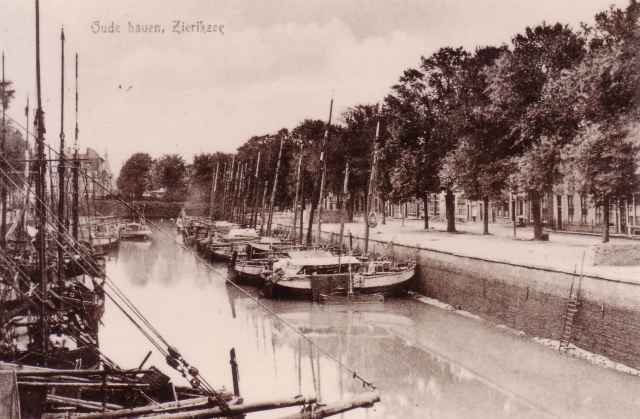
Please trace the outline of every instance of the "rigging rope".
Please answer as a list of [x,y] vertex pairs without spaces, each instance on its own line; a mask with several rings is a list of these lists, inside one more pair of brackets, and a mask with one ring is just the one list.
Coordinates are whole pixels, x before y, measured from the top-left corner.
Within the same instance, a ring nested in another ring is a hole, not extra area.
[[[294,325],[289,322],[263,303],[249,292],[227,277],[225,281],[231,285],[262,309],[282,323],[332,361],[342,369],[350,373],[352,378],[360,382],[366,388],[373,389],[377,388],[371,381],[367,380],[328,351],[318,345],[310,338],[302,332]],[[162,234],[175,241],[175,236],[168,232],[160,226],[148,220],[136,209],[125,201],[118,197],[113,197],[118,201],[137,215],[143,220],[152,226]],[[177,243],[179,246],[193,254],[195,258],[207,268],[218,275],[221,275],[210,263],[191,248],[183,244]],[[81,168],[85,176],[89,179],[97,186],[107,193],[112,192],[100,182],[88,174],[86,169]],[[24,130],[24,126],[19,122],[9,116],[9,119]],[[45,146],[56,154],[59,154],[57,150],[44,142]],[[158,332],[158,336],[169,348],[173,349],[165,340],[160,337]],[[36,138],[34,134],[30,133],[33,138]]]

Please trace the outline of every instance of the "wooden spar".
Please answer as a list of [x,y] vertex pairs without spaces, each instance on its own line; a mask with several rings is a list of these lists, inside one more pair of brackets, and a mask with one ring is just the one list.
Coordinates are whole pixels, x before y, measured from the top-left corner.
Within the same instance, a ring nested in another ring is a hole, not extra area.
[[76,52],[75,57],[75,119],[74,142],[74,163],[72,167],[72,187],[73,191],[72,198],[72,235],[75,241],[77,241],[79,237],[78,233],[79,227],[79,173],[80,165],[78,153],[78,139],[79,135],[78,120],[78,103],[79,99],[78,88],[78,55]]
[[229,172],[229,190],[227,206],[227,214],[226,219],[230,219],[233,212],[233,195],[235,191],[235,184],[236,174],[238,171],[238,166],[236,163],[236,158],[235,154],[231,160],[231,169]]
[[258,151],[255,174],[254,183],[254,187],[252,203],[253,210],[252,213],[252,219],[249,225],[255,228],[257,224],[258,205],[259,177],[259,172],[261,155],[261,151]]
[[225,213],[224,215],[225,219],[229,219],[229,214],[230,198],[232,193],[233,179],[233,175],[235,167],[235,154],[232,158],[232,162],[228,172],[227,187],[227,191],[225,199]]
[[64,30],[62,27],[60,36],[61,50],[61,70],[60,111],[60,131],[59,135],[60,141],[60,145],[58,169],[58,212],[57,216],[58,220],[57,265],[58,280],[61,284],[65,280],[64,263],[64,250],[63,246],[65,233],[64,229],[65,207],[66,192],[65,189],[65,166],[66,164],[64,154],[65,154],[64,111],[64,84],[65,48],[64,50],[65,40]]
[[[38,255],[38,268],[40,283],[40,295],[44,296],[48,295],[46,249],[46,218],[45,195],[46,163],[44,151],[44,135],[45,131],[42,104],[41,73],[40,60],[40,45],[39,0],[36,0],[35,7],[35,32],[36,54],[36,79],[37,107],[35,120],[37,127],[37,165],[36,212],[38,231],[37,241]],[[40,314],[40,350],[43,355],[43,366],[47,365],[48,342],[49,336],[48,330],[46,298],[42,298]]]
[[251,166],[250,161],[245,163],[245,170],[244,185],[241,200],[242,200],[241,205],[241,212],[240,219],[242,225],[246,225],[246,219],[247,203],[248,195],[250,192],[250,188],[252,185]]
[[235,208],[235,202],[237,190],[237,186],[240,170],[240,166],[241,162],[238,160],[235,164],[235,168],[232,173],[231,186],[231,193],[229,207],[229,216],[232,221],[234,216]]
[[[232,416],[254,412],[284,408],[288,407],[312,404],[316,402],[316,398],[304,397],[297,397],[278,400],[241,404],[233,405],[229,405],[228,409],[223,410],[219,407],[169,414],[161,413],[157,415],[144,417],[146,419],[192,419],[207,418],[219,416]],[[102,416],[109,419],[112,416]],[[77,417],[82,419],[82,416]]]
[[358,408],[367,408],[380,401],[380,397],[377,391],[366,392],[349,399],[320,407],[312,411],[305,411],[281,417],[280,419],[316,419],[328,417]]
[[240,397],[239,381],[239,377],[238,364],[236,359],[236,355],[235,348],[230,349],[230,361],[232,376],[233,386],[234,390],[234,394],[236,397]]
[[[16,373],[19,378],[28,377],[41,377],[64,376],[78,377],[95,376],[103,376],[106,370],[95,370],[91,369],[83,370],[72,370],[50,369],[43,368],[31,369],[31,367],[26,367],[29,369],[17,370]],[[107,375],[118,376],[125,376],[149,373],[153,373],[155,370],[150,370],[134,369],[136,370],[107,371]]]
[[[1,133],[0,150],[3,159],[6,159],[6,106],[8,103],[6,88],[5,71],[5,56],[3,50],[2,55],[2,94],[1,98],[2,102],[0,106],[2,106],[2,126],[0,129]],[[8,180],[0,182],[0,204],[2,207],[1,211],[0,230],[0,248],[6,249],[7,219],[7,188],[6,184]],[[0,164],[0,168],[7,168],[4,161]]]
[[271,236],[272,230],[272,226],[273,214],[278,183],[279,173],[281,163],[283,147],[284,143],[284,135],[282,135],[281,138],[278,156],[272,189],[269,207],[269,211],[266,236]]
[[265,213],[266,195],[268,187],[268,181],[265,179],[264,183],[262,200],[260,210],[260,218],[261,222],[260,229],[260,235],[262,235],[264,227],[265,227]]
[[220,215],[224,220],[224,215],[225,207],[224,203],[226,198],[226,194],[227,192],[226,187],[227,173],[228,169],[227,162],[223,162],[223,167],[221,177],[221,184],[222,192],[221,190],[220,209]]
[[210,196],[209,218],[212,222],[214,219],[214,207],[216,195],[217,184],[218,180],[219,167],[220,165],[218,160],[216,163],[216,168],[214,177],[212,178],[212,182]]
[[[68,406],[78,407],[83,408],[89,410],[102,411],[103,409],[103,403],[97,402],[88,401],[80,399],[73,398],[60,396],[52,394],[47,394],[46,399],[48,403],[52,403],[61,404]],[[119,405],[110,403],[106,403],[104,406],[105,407],[110,410],[122,409],[123,407]]]
[[249,162],[245,162],[243,174],[243,182],[242,191],[240,199],[241,199],[240,206],[240,222],[243,226],[245,223],[246,207],[247,195],[249,187],[249,182],[251,178],[249,174],[250,166]]
[[[24,174],[24,178],[28,185],[30,185],[29,177],[30,175],[29,171],[30,171],[29,138],[29,126],[30,122],[29,115],[29,98],[27,95],[27,100],[25,110],[26,123],[25,128],[26,132],[25,139],[25,151],[24,155],[25,159]],[[27,219],[30,187],[26,189],[24,201],[23,212],[21,223],[21,230],[24,238],[28,237],[27,236]]]
[[[295,196],[293,208],[293,212],[292,235],[294,243],[296,243],[296,235],[297,219],[298,209],[300,182],[301,172],[301,168],[303,157],[303,152],[304,142],[301,141],[300,146],[300,154],[298,160],[295,189]],[[302,208],[301,204],[299,208]]]
[[139,388],[145,388],[150,386],[146,383],[131,383],[109,382],[103,383],[102,381],[98,382],[25,382],[19,381],[17,385],[28,387],[64,387],[87,388],[93,388],[91,389],[100,388],[116,389]]
[[209,405],[210,401],[210,397],[198,397],[193,399],[182,400],[178,402],[172,402],[162,403],[127,409],[122,409],[115,411],[98,413],[76,414],[71,418],[85,419],[110,418],[108,419],[131,417],[135,417],[139,415],[173,411],[190,408],[205,406]]
[[238,161],[233,179],[232,188],[231,202],[230,207],[230,217],[231,221],[237,221],[235,218],[236,215],[237,205],[238,190],[240,182],[242,163],[241,161]]
[[339,248],[339,255],[341,255],[343,251],[344,224],[345,222],[345,208],[348,197],[348,189],[349,169],[350,169],[348,160],[345,165],[345,171],[343,187],[343,193],[342,206],[340,212],[340,223],[339,242],[338,240]]
[[331,98],[330,105],[330,109],[328,121],[323,138],[320,159],[320,168],[321,172],[320,177],[320,183],[318,197],[318,209],[317,238],[318,243],[320,243],[321,237],[321,218],[322,208],[324,197],[324,193],[326,173],[326,160],[327,144],[331,127],[333,103],[333,98]]
[[376,174],[377,154],[378,153],[377,146],[379,136],[380,120],[379,113],[377,109],[378,116],[373,146],[372,159],[369,183],[368,192],[364,213],[365,231],[364,253],[365,257],[368,253],[369,235],[370,228],[369,223],[369,209],[372,208],[373,196],[375,189]]
[[[315,398],[298,396],[292,398],[279,400],[242,404],[229,404],[228,408],[224,411],[218,407],[209,407],[211,402],[210,397],[201,397],[173,402],[164,403],[108,412],[80,414],[73,414],[70,418],[77,419],[96,419],[100,418],[111,419],[133,417],[137,417],[141,415],[154,415],[152,416],[145,416],[146,419],[156,418],[157,419],[171,419],[204,418],[225,415],[227,416],[258,411],[276,409],[300,405],[305,405],[317,402]],[[192,409],[198,407],[206,407],[205,409],[195,410],[190,410],[183,412],[178,411],[183,410]]]
[[305,202],[304,195],[304,172],[302,169],[300,179],[300,211],[299,232],[300,244],[302,245],[304,241],[303,231],[304,227],[304,222],[303,224]]

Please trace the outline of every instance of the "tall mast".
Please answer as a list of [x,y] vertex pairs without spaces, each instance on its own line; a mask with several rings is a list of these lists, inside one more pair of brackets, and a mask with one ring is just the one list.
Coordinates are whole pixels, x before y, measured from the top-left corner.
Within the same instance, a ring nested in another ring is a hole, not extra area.
[[293,212],[292,235],[295,245],[296,239],[296,228],[297,224],[298,204],[300,193],[299,195],[300,184],[301,168],[303,157],[303,151],[304,143],[302,140],[300,143],[300,154],[298,160],[297,171],[296,175],[295,196],[293,208]]
[[74,142],[74,160],[72,172],[72,186],[73,190],[72,201],[72,233],[74,240],[78,241],[79,219],[79,168],[80,170],[78,151],[78,139],[79,135],[78,116],[78,104],[79,100],[78,85],[78,55],[76,52],[75,57],[75,119]]
[[217,185],[218,181],[219,165],[220,167],[219,159],[216,163],[216,168],[214,177],[212,179],[212,183],[210,196],[210,200],[209,217],[212,222],[214,219],[214,206],[216,194]]
[[[6,95],[5,64],[5,56],[3,50],[2,55],[2,95],[1,99],[2,113],[2,124],[1,131],[0,150],[3,159],[7,159],[6,148],[6,109],[8,102]],[[7,228],[6,224],[7,216],[7,189],[6,184],[9,180],[7,171],[5,171],[6,181],[1,182],[0,199],[2,205],[0,227],[0,248],[5,249],[6,247],[6,236]],[[0,165],[1,168],[6,167],[4,160]]]
[[329,134],[331,125],[333,104],[333,98],[331,98],[330,105],[330,109],[328,121],[325,131],[323,139],[320,160],[320,165],[321,171],[319,192],[318,199],[318,213],[317,236],[318,244],[321,239],[321,218],[322,208],[324,196],[324,192],[326,172],[326,151]]
[[343,187],[343,191],[342,206],[340,210],[340,221],[339,246],[339,254],[342,255],[343,244],[342,246],[344,233],[345,214],[345,210],[346,202],[348,198],[348,188],[349,170],[350,168],[348,160],[345,165],[345,171]]
[[64,249],[62,244],[64,241],[64,216],[66,195],[65,190],[65,151],[64,114],[64,72],[65,56],[64,52],[65,40],[64,30],[62,27],[60,36],[61,48],[61,83],[60,98],[61,102],[60,115],[60,147],[58,169],[58,238],[57,248],[58,256],[57,266],[58,270],[58,279],[61,283],[64,279]]
[[372,159],[369,183],[368,188],[368,193],[366,202],[364,218],[365,224],[365,232],[364,255],[368,255],[369,233],[370,228],[369,223],[369,210],[372,206],[373,197],[375,189],[377,157],[378,150],[377,148],[379,135],[380,121],[379,110],[376,108],[377,119],[375,135],[373,145]]
[[282,135],[281,138],[278,157],[275,174],[274,177],[274,181],[270,201],[269,214],[268,218],[267,231],[267,236],[271,236],[273,214],[275,199],[278,183],[279,172],[281,163],[282,154],[284,142],[284,135]]
[[40,329],[41,333],[40,342],[40,348],[44,358],[43,364],[45,367],[47,363],[48,341],[49,335],[48,331],[47,312],[48,291],[46,263],[46,208],[45,204],[46,184],[46,162],[44,150],[44,137],[45,133],[44,120],[44,115],[42,107],[41,73],[40,58],[40,29],[39,0],[35,0],[35,15],[36,69],[37,104],[35,123],[37,127],[37,179],[36,214],[38,229],[37,248],[38,246],[38,267],[40,279],[41,304],[40,323]]
[[252,204],[253,208],[252,219],[250,222],[251,227],[255,228],[257,224],[258,204],[259,203],[258,199],[259,183],[259,172],[261,155],[261,151],[258,151],[255,174],[254,175],[254,187]]
[[30,110],[29,107],[29,97],[27,96],[25,111],[26,123],[25,149],[24,156],[25,162],[24,173],[24,177],[25,181],[28,186],[25,195],[21,227],[21,233],[23,238],[26,238],[28,209],[29,199],[30,183],[29,179],[30,173],[30,165],[29,140],[29,126],[30,122],[29,115]]

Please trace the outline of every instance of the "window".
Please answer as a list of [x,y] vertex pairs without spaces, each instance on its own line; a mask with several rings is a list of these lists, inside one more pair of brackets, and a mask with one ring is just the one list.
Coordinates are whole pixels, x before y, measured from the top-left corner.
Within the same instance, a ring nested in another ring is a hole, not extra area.
[[587,199],[586,195],[582,194],[580,196],[581,216],[581,224],[587,224]]

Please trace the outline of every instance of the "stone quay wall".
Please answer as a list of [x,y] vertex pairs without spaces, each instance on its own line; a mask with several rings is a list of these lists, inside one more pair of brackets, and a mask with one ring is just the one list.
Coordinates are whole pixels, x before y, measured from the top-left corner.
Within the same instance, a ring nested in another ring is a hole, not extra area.
[[[422,247],[397,244],[369,239],[369,251],[375,254],[393,256],[400,260],[409,259],[418,261],[414,287],[417,292],[480,316],[489,321],[523,331],[532,336],[559,340],[562,334],[567,301],[573,288],[579,290],[580,308],[574,320],[571,343],[586,350],[599,354],[634,368],[640,368],[640,285],[630,280],[624,281],[536,267],[495,261]],[[364,245],[364,238],[346,235],[343,240],[344,245],[362,249]],[[338,234],[324,231],[321,238],[324,243],[338,243]]]

